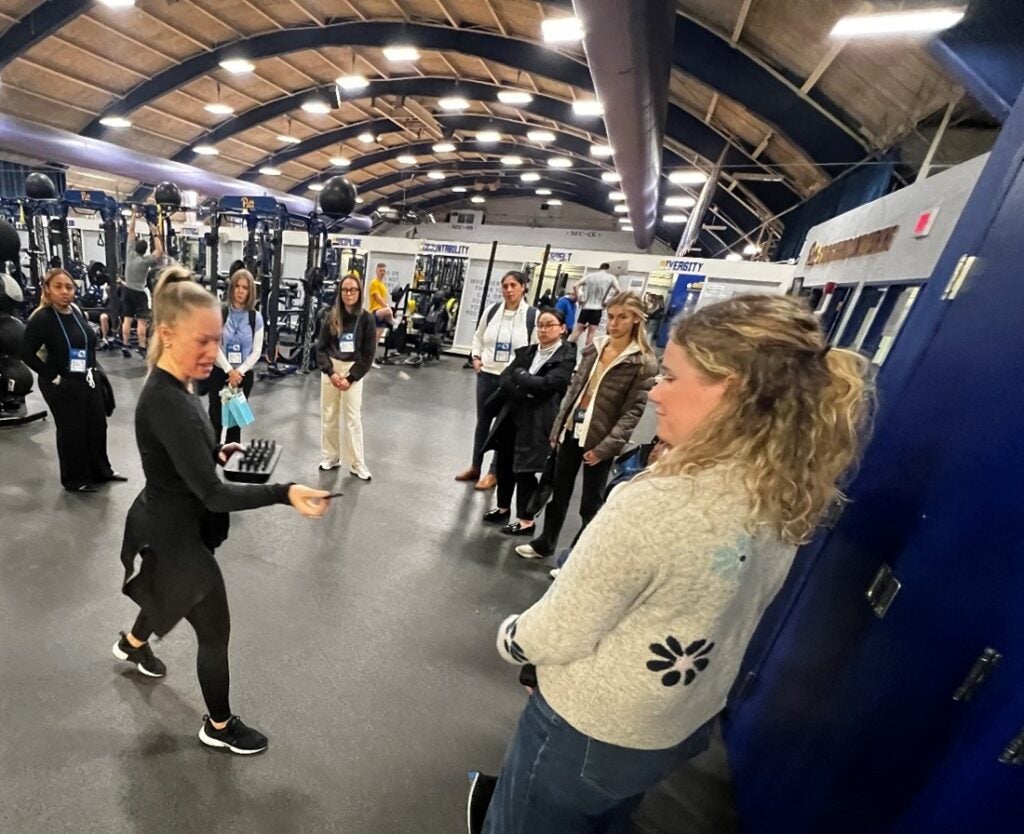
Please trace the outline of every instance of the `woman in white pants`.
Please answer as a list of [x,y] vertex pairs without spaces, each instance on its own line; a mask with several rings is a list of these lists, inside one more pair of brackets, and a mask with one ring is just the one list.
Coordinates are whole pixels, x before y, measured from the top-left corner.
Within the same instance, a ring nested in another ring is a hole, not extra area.
[[322,457],[319,468],[325,472],[341,466],[340,435],[351,474],[367,482],[372,478],[363,458],[363,438],[361,421],[362,379],[372,366],[376,349],[376,327],[373,315],[363,308],[362,282],[350,272],[340,282],[337,301],[323,319],[317,343],[317,359],[321,372],[321,435]]

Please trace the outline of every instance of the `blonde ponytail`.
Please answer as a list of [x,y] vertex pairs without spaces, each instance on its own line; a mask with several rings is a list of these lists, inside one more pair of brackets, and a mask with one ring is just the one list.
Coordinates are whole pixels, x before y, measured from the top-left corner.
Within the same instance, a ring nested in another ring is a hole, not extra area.
[[164,269],[160,274],[153,293],[153,311],[150,338],[147,354],[147,362],[150,372],[156,367],[162,353],[163,343],[159,335],[160,325],[174,327],[180,318],[195,309],[204,307],[219,308],[219,302],[214,296],[193,280],[191,271],[179,265],[174,265]]

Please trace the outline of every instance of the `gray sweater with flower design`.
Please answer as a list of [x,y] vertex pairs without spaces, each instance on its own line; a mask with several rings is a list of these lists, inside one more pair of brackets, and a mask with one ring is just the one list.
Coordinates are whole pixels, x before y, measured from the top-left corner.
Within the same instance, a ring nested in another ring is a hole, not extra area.
[[543,598],[521,615],[510,616],[500,627],[497,642],[500,655],[514,664],[536,664],[539,686],[549,704],[578,731],[603,742],[636,749],[664,749],[678,744],[722,709],[756,625],[782,585],[796,551],[764,527],[752,536],[745,527],[751,500],[738,467],[718,466],[692,476],[652,477],[647,474],[617,488],[582,535],[565,567]]

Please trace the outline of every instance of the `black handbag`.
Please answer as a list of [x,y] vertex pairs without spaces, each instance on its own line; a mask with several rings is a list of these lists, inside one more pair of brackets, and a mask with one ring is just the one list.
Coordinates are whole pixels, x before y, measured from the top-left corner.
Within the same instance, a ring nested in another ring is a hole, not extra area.
[[539,515],[551,498],[554,488],[557,448],[550,453],[540,478],[538,486],[527,507],[527,512],[532,516]]
[[109,379],[103,369],[97,365],[93,370],[94,379],[102,397],[106,416],[111,417],[116,408],[116,401],[113,389]]

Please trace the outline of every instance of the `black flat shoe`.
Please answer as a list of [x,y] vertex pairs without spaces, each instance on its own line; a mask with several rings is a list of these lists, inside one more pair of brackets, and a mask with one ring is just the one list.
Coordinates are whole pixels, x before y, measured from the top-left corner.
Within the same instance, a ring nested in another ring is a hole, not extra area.
[[482,519],[484,523],[499,524],[508,521],[511,513],[510,510],[503,510],[496,508],[489,511],[483,515]]
[[107,482],[127,482],[128,478],[115,471],[114,471],[104,479]]
[[522,526],[518,521],[502,526],[499,531],[503,534],[514,536],[522,536],[533,535],[536,525]]

